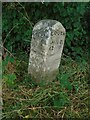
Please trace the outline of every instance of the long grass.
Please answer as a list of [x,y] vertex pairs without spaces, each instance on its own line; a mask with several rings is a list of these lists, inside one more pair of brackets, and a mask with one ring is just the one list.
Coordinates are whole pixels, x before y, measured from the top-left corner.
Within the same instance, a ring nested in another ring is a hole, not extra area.
[[[88,65],[84,60],[78,61],[80,62],[75,61],[70,58],[66,56],[63,56],[62,59],[60,67],[60,72],[58,76],[57,77],[56,81],[54,81],[50,84],[46,86],[40,86],[33,83],[33,82],[27,74],[27,70],[25,71],[25,65],[27,69],[27,65],[27,64],[23,62],[18,62],[18,66],[17,63],[17,62],[13,65],[14,67],[16,63],[16,67],[14,68],[14,72],[17,76],[17,78],[13,86],[13,87],[8,86],[4,79],[3,80],[3,104],[4,102],[3,109],[3,119],[11,119],[9,120],[18,119],[27,119],[31,118],[33,119],[35,118],[40,119],[48,118],[54,120],[60,118],[65,118],[67,119],[72,118],[79,119],[77,118],[84,119],[89,119],[88,101],[89,101],[88,88],[88,79],[87,75],[88,75],[87,69]],[[68,73],[69,74],[68,81],[71,83],[69,84],[73,87],[70,89],[68,89],[68,87],[63,86],[60,80],[62,77],[63,76],[67,74]]]

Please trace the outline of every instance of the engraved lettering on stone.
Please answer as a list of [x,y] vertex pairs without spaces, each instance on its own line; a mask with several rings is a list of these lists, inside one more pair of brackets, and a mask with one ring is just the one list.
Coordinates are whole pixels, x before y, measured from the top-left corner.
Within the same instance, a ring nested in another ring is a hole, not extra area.
[[52,81],[55,80],[56,77],[58,73],[58,68],[60,64],[62,52],[64,44],[65,37],[66,33],[65,29],[61,23],[55,20],[42,20],[36,24],[33,29],[32,36],[31,46],[30,53],[29,64],[28,68],[28,72],[36,83],[39,83],[43,81],[43,82],[47,83]]

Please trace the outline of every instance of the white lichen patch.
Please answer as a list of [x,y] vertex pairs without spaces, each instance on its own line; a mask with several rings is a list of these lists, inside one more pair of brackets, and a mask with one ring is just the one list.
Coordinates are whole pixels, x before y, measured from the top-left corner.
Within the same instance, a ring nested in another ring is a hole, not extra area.
[[38,24],[32,29],[35,30],[41,29],[42,25],[42,22]]
[[61,30],[65,32],[65,28],[63,26],[60,22],[57,22],[57,23],[53,25],[52,29],[55,30],[61,29]]

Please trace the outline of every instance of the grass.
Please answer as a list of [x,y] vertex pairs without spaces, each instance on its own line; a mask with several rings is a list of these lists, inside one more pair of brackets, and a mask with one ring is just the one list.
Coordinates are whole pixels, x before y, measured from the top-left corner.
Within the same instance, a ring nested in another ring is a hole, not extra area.
[[[73,60],[69,57],[63,55],[59,71],[60,71],[59,75],[57,77],[56,81],[54,81],[46,86],[42,86],[36,85],[27,73],[27,63],[29,62],[21,61],[17,61],[17,60],[11,65],[9,65],[9,72],[13,72],[16,76],[16,79],[13,84],[9,86],[6,81],[4,77],[3,78],[3,104],[4,102],[3,109],[3,118],[4,120],[7,119],[13,120],[14,119],[30,119],[28,118],[36,119],[34,118],[41,119],[48,118],[54,120],[60,118],[65,118],[69,119],[73,118],[78,119],[78,118],[83,119],[89,119],[90,114],[88,108],[88,103],[89,99],[88,92],[88,85],[87,74],[88,76],[87,68],[88,64],[87,63],[84,59],[78,62]],[[7,74],[8,74],[8,66],[7,69],[3,76]]]

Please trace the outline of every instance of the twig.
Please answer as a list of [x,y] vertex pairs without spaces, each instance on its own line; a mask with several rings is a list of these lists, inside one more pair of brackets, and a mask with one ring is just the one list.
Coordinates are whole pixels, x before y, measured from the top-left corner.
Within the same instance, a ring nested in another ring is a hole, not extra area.
[[3,41],[3,46],[7,38],[12,31],[18,24],[16,24],[16,25],[12,27],[12,28],[8,33],[6,36],[6,37]]
[[15,58],[11,52],[6,48],[4,46],[0,45],[2,47],[14,58]]
[[71,59],[71,61],[75,62],[75,60],[74,60],[69,56],[63,53],[63,56],[67,57]]
[[25,19],[29,22],[30,26],[33,28],[32,24],[29,19],[29,17],[25,9],[25,7],[23,7],[23,5],[19,2],[17,1],[19,0],[16,0],[18,3],[23,9],[26,15],[25,17],[19,10],[18,12],[23,15]]
[[57,113],[57,117],[60,116],[58,115],[64,111],[64,109],[63,109],[61,110]]
[[62,115],[62,119],[63,119],[65,114],[66,108],[66,106]]

